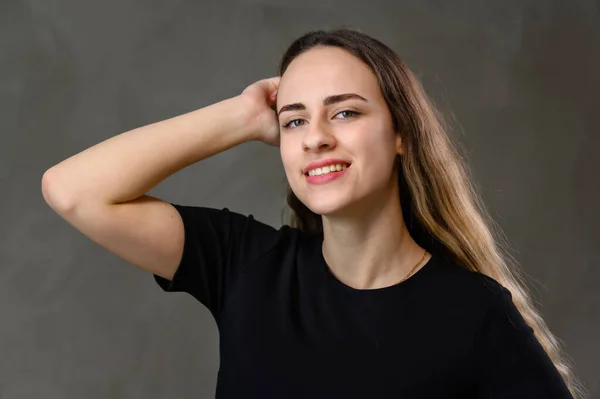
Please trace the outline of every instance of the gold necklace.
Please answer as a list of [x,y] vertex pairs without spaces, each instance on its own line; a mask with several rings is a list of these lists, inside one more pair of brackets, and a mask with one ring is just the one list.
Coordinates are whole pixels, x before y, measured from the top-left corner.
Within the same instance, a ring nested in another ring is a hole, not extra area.
[[397,284],[401,283],[407,280],[413,273],[425,258],[428,253],[426,249],[422,257],[412,268],[403,279],[400,280]]

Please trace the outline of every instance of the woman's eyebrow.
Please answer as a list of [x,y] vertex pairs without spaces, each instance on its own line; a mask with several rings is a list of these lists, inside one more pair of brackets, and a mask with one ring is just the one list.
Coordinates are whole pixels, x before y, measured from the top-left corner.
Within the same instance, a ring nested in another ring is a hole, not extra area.
[[[343,94],[334,95],[326,97],[323,101],[323,105],[327,106],[350,99],[358,99],[368,103],[368,100],[361,96],[355,93],[347,93]],[[304,104],[300,103],[295,103],[283,106],[278,112],[278,116],[283,112],[288,111],[305,110],[306,108]]]

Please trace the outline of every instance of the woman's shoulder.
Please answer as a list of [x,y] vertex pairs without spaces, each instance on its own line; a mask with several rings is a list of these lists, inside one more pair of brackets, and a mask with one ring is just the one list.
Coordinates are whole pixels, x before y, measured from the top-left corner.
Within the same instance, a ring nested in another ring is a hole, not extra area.
[[459,301],[467,301],[471,302],[476,301],[480,304],[483,305],[498,301],[505,295],[510,293],[499,281],[481,272],[471,270],[462,264],[442,255],[438,255],[436,261],[435,273],[432,273],[433,277],[431,280],[437,290],[441,291],[447,298],[454,298]]

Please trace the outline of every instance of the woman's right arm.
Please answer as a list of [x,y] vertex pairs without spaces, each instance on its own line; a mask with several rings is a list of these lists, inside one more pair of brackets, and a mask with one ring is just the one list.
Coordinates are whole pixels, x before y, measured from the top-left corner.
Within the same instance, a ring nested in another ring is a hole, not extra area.
[[245,94],[228,99],[195,111],[119,134],[63,161],[47,170],[42,177],[42,192],[45,200],[51,208],[71,225],[95,242],[130,263],[167,279],[172,279],[183,253],[184,235],[183,222],[178,212],[171,204],[144,194],[169,176],[194,163],[247,141],[256,139],[273,143],[273,137],[265,137],[265,131],[272,136],[278,127],[276,116],[267,100],[273,101],[279,78],[261,80],[245,90]]

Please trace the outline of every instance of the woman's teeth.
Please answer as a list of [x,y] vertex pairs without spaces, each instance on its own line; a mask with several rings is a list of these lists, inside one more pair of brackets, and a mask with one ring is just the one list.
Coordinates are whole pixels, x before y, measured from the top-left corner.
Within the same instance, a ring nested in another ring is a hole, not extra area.
[[330,165],[323,167],[314,169],[308,172],[308,176],[313,176],[324,175],[333,172],[338,172],[346,168],[348,166],[341,164],[336,164],[334,165]]

